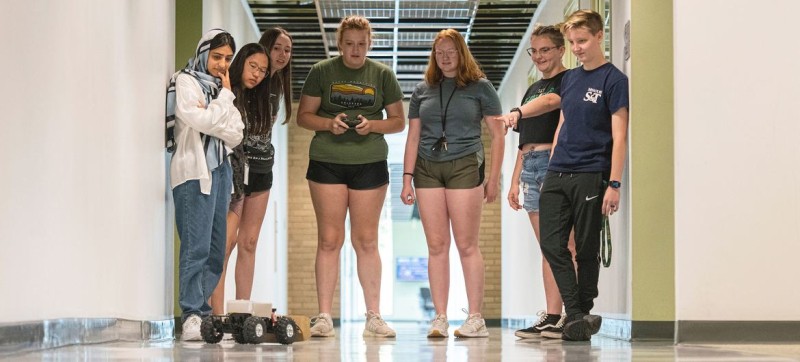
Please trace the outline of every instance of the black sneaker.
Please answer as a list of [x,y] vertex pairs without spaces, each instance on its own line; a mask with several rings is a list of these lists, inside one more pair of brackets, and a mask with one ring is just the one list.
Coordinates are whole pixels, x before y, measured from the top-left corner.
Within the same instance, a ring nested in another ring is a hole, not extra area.
[[563,325],[564,319],[562,319],[557,325],[552,327],[548,327],[541,331],[541,335],[543,338],[554,339],[562,339],[563,331]]
[[589,330],[591,335],[597,334],[602,324],[602,317],[598,315],[594,315],[588,314],[583,317],[583,319],[588,323],[589,327]]
[[536,314],[540,317],[533,326],[523,329],[515,331],[515,336],[525,339],[532,339],[541,337],[541,333],[545,330],[558,327],[559,326],[563,316],[556,314],[547,314],[543,309]]
[[590,323],[584,318],[588,315],[580,315],[573,318],[568,318],[569,322],[565,323],[564,328],[563,326],[562,340],[571,341],[589,341],[591,338]]

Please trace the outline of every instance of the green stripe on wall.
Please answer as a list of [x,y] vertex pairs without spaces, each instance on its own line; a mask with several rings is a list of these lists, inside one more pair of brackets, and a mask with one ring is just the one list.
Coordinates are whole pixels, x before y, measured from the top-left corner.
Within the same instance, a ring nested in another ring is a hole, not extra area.
[[[193,55],[197,47],[197,43],[203,34],[202,23],[202,0],[176,0],[175,5],[175,62],[176,64],[175,69],[182,69]],[[179,276],[179,256],[180,242],[176,229],[174,240],[174,312],[176,317],[181,316],[181,310],[178,303],[179,291],[178,274]]]
[[632,247],[632,321],[675,321],[674,192],[674,120],[673,49],[673,0],[659,1],[631,1],[631,73],[630,160]]

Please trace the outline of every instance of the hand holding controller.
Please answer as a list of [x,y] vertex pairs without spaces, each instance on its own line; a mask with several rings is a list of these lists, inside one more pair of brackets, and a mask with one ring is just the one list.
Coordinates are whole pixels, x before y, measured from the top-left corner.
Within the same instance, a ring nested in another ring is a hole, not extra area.
[[350,128],[348,129],[353,129],[358,125],[362,122],[358,119],[356,119],[352,120],[347,117],[342,117],[341,120]]

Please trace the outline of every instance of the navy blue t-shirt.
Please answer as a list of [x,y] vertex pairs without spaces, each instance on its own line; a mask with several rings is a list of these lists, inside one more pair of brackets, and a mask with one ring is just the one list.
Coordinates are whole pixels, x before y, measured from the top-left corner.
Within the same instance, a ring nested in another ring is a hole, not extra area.
[[559,132],[558,139],[548,169],[559,172],[609,172],[611,167],[612,136],[611,131],[611,115],[620,109],[629,107],[628,77],[609,62],[588,72],[580,67],[567,71],[562,80],[561,105],[564,121]]

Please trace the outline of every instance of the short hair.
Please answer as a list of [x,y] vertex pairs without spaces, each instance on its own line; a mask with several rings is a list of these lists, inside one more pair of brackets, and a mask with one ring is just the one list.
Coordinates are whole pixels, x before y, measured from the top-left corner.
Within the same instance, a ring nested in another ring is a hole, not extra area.
[[343,34],[346,30],[366,30],[368,33],[368,39],[371,44],[372,38],[372,29],[369,20],[362,16],[358,15],[352,15],[346,17],[342,19],[337,29],[336,34],[337,45],[341,42]]
[[603,30],[604,26],[602,16],[595,11],[582,9],[573,12],[561,26],[561,32],[564,33],[569,30],[582,27],[587,28],[592,35],[594,35]]
[[485,78],[485,75],[471,53],[462,35],[456,29],[446,29],[440,31],[435,38],[432,45],[427,69],[424,76],[425,82],[429,85],[435,85],[442,81],[444,76],[437,63],[435,57],[435,47],[438,41],[444,39],[448,39],[452,40],[459,55],[458,69],[455,79],[457,87],[463,87],[481,78]]
[[531,40],[535,37],[547,37],[558,47],[564,46],[565,42],[563,34],[559,29],[562,24],[550,25],[543,25],[537,24],[531,35]]

